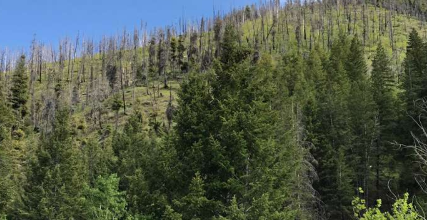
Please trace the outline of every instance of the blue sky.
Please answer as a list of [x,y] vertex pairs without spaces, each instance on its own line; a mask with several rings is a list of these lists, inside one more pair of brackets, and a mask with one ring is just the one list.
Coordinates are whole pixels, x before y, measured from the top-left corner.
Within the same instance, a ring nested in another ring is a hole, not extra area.
[[28,48],[35,33],[36,39],[47,44],[52,44],[56,46],[61,38],[68,36],[75,37],[78,32],[87,37],[98,39],[104,35],[111,35],[123,30],[123,28],[132,29],[136,26],[140,26],[141,20],[147,23],[149,27],[156,27],[174,24],[178,23],[179,19],[184,16],[188,20],[193,20],[201,18],[202,16],[211,17],[213,13],[213,8],[222,12],[227,12],[232,8],[260,2],[258,0],[0,0],[0,49],[7,47],[13,50],[19,50]]

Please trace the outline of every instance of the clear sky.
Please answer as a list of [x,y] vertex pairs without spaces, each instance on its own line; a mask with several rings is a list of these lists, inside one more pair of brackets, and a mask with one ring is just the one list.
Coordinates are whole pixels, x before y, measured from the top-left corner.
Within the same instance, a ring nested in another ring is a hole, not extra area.
[[257,0],[0,0],[0,49],[9,48],[13,50],[19,50],[28,48],[35,33],[36,39],[47,44],[52,44],[56,46],[61,38],[68,36],[75,37],[79,32],[86,37],[98,39],[104,35],[111,35],[123,30],[123,28],[132,29],[141,24],[141,20],[147,23],[150,28],[155,27],[160,27],[178,23],[179,19],[183,17],[187,20],[193,20],[201,18],[202,16],[209,17],[213,16],[213,8],[222,12],[227,12],[232,8],[260,2]]

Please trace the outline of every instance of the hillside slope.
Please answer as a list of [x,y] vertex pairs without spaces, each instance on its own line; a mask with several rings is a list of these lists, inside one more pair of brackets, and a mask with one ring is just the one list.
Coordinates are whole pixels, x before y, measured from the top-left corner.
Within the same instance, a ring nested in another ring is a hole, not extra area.
[[[340,34],[348,36],[356,36],[364,43],[366,60],[370,65],[378,42],[382,43],[393,62],[393,69],[397,78],[402,71],[401,65],[404,58],[409,34],[412,29],[416,29],[426,39],[427,29],[424,22],[405,15],[369,5],[331,5],[314,3],[306,5],[293,5],[279,6],[272,3],[256,7],[252,6],[213,20],[202,20],[200,27],[189,24],[182,28],[185,32],[178,36],[174,28],[168,28],[148,35],[145,30],[135,30],[133,36],[125,31],[124,35],[106,39],[98,44],[85,40],[76,44],[84,47],[75,49],[74,41],[67,39],[61,43],[62,50],[55,52],[57,63],[35,59],[42,68],[35,71],[41,72],[42,83],[34,83],[34,97],[36,104],[43,105],[46,89],[53,88],[56,83],[60,83],[63,88],[64,97],[70,102],[73,96],[73,89],[77,87],[79,104],[74,106],[79,115],[87,116],[97,104],[109,109],[108,100],[103,100],[111,94],[107,85],[106,68],[107,63],[118,65],[119,61],[111,61],[118,58],[118,50],[125,50],[122,60],[123,78],[128,110],[135,109],[143,109],[147,117],[156,109],[157,120],[166,123],[165,110],[169,97],[168,88],[158,92],[156,102],[163,103],[158,106],[151,104],[155,98],[154,93],[150,92],[154,88],[148,88],[140,83],[135,90],[134,83],[139,80],[136,71],[140,71],[143,79],[153,79],[149,86],[162,88],[161,82],[166,75],[173,82],[177,80],[173,76],[181,75],[181,68],[185,70],[190,62],[192,66],[192,71],[197,71],[201,68],[206,69],[212,62],[217,45],[216,41],[220,40],[224,22],[231,20],[237,24],[241,44],[253,48],[261,53],[271,53],[277,61],[284,54],[294,51],[305,53],[317,46],[327,51]],[[41,44],[35,43],[33,53],[46,58],[52,53],[43,49]],[[159,53],[165,56],[165,72],[158,75]],[[182,46],[181,51],[170,46],[173,37],[177,45],[181,39]],[[75,56],[79,50],[82,58],[71,59]],[[172,49],[176,52],[175,59],[181,59],[173,61]],[[4,73],[6,80],[12,71],[8,71]],[[34,79],[39,78],[40,73],[34,73]],[[179,84],[174,83],[173,90],[177,89]],[[113,116],[107,116],[107,125]],[[96,127],[96,123],[87,123],[92,127]],[[121,87],[118,79],[115,87]],[[90,101],[99,98],[94,96],[101,96],[100,100]],[[139,48],[135,50],[131,49],[135,45]],[[88,88],[94,83],[96,88]],[[46,55],[40,55],[42,49]],[[83,117],[88,121],[92,117]],[[8,85],[5,79],[5,90]]]
[[[4,214],[10,219],[35,218],[72,218],[159,219],[346,219],[353,217],[352,199],[370,207],[379,199],[383,200],[383,209],[391,209],[395,199],[390,196],[407,192],[417,196],[420,207],[427,201],[414,176],[423,171],[411,149],[397,147],[392,143],[413,144],[412,135],[423,135],[410,119],[423,111],[412,103],[425,97],[425,77],[427,27],[424,21],[412,16],[421,6],[406,14],[397,5],[361,4],[356,1],[333,1],[280,4],[281,1],[270,1],[192,23],[183,22],[177,27],[167,27],[149,31],[142,25],[131,32],[124,30],[121,35],[106,37],[99,42],[88,39],[63,39],[56,50],[35,40],[26,57],[0,53],[0,166],[0,173],[8,177],[0,181],[0,217]],[[360,214],[366,213],[361,207]]]

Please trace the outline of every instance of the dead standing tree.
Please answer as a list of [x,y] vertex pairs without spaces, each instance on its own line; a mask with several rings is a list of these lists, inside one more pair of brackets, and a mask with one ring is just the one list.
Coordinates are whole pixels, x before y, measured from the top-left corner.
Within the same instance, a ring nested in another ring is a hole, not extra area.
[[158,68],[158,78],[163,77],[164,81],[164,88],[168,88],[166,71],[167,53],[166,45],[168,45],[165,42],[165,35],[163,30],[159,30],[158,35],[158,48],[157,52]]
[[30,114],[31,122],[33,123],[34,127],[38,127],[37,126],[35,118],[35,92],[34,85],[36,76],[35,75],[35,66],[34,66],[37,54],[37,46],[35,38],[34,38],[32,42],[31,49],[30,62],[29,66],[30,72],[30,94],[31,98],[30,109]]
[[120,82],[122,94],[122,98],[124,113],[126,116],[126,104],[125,95],[124,78],[123,61],[123,57],[126,45],[126,30],[124,30],[124,33],[121,41],[119,55],[118,60],[119,58],[119,64],[120,78]]
[[427,111],[427,100],[425,97],[424,99],[415,101],[416,106],[422,111],[418,117],[419,118],[412,118],[419,128],[419,132],[417,133],[411,130],[411,134],[414,140],[414,146],[403,146],[408,148],[413,149],[415,154],[418,159],[418,163],[420,167],[420,173],[415,174],[414,178],[419,185],[423,192],[427,194],[427,180],[426,182],[427,174],[427,128],[423,125],[426,121]]

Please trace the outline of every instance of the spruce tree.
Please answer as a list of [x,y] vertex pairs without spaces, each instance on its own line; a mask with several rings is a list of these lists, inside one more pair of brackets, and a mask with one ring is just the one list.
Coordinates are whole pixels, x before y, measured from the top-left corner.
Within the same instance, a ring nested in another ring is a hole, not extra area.
[[8,213],[14,204],[13,205],[14,201],[18,200],[18,196],[17,192],[19,192],[17,183],[14,182],[14,176],[18,170],[13,169],[15,164],[14,157],[16,157],[16,152],[13,151],[14,147],[11,134],[11,128],[14,122],[14,116],[12,111],[6,103],[2,94],[0,92],[0,176],[3,176],[0,179],[0,217]]
[[[379,43],[377,47],[376,53],[374,59],[372,63],[372,69],[371,78],[373,89],[373,95],[374,99],[377,104],[379,111],[379,122],[383,128],[385,126],[390,126],[390,123],[392,123],[393,117],[395,114],[393,110],[395,103],[395,98],[393,94],[395,89],[395,82],[393,73],[390,67],[390,61],[381,43]],[[388,127],[388,131],[392,128]]]
[[42,136],[39,144],[35,153],[35,160],[30,163],[28,178],[25,188],[23,207],[20,211],[20,218],[29,219],[80,219],[84,215],[83,198],[83,186],[85,185],[86,174],[83,169],[80,152],[74,147],[72,133],[69,124],[69,109],[59,109],[56,113],[52,132]]
[[415,125],[410,117],[417,118],[420,113],[420,108],[417,106],[420,100],[421,99],[427,96],[425,85],[426,74],[425,71],[426,58],[424,50],[424,45],[417,31],[413,29],[409,36],[409,39],[407,47],[406,57],[404,61],[404,69],[405,69],[402,82],[402,86],[404,91],[403,95],[403,99],[405,106],[405,110],[403,118],[404,122],[405,130],[408,131],[406,135],[405,133],[406,140],[405,144],[409,144],[412,138],[410,137],[409,132],[415,132],[418,130],[416,125]]
[[353,194],[352,183],[351,183],[353,172],[350,168],[349,158],[347,153],[351,144],[350,127],[348,119],[349,115],[347,100],[349,96],[350,84],[348,75],[345,69],[345,59],[348,55],[350,46],[347,38],[341,35],[333,44],[328,60],[325,60],[323,65],[326,71],[324,82],[319,83],[321,89],[317,95],[318,109],[314,119],[315,123],[314,136],[315,134],[317,144],[313,153],[318,162],[317,171],[320,179],[315,184],[315,189],[319,192],[321,200],[324,204],[325,211],[328,219],[337,219],[348,218],[351,214],[351,209],[350,205]]
[[221,55],[215,65],[214,74],[209,76],[207,82],[199,75],[191,75],[187,81],[183,83],[180,91],[176,119],[176,139],[175,146],[182,175],[181,180],[177,184],[183,187],[183,191],[191,185],[190,179],[197,173],[204,177],[205,198],[214,205],[204,209],[202,213],[209,213],[209,217],[220,215],[226,218],[230,211],[227,207],[240,207],[244,210],[248,210],[246,214],[247,218],[254,219],[266,218],[271,219],[283,219],[292,212],[290,206],[285,205],[291,198],[288,185],[290,183],[287,156],[286,145],[279,142],[275,132],[278,119],[275,102],[276,94],[273,78],[272,71],[259,71],[271,69],[271,62],[263,62],[259,68],[250,65],[250,51],[246,48],[239,46],[234,28],[229,23],[226,28],[221,46]]
[[371,184],[371,173],[370,168],[372,159],[370,159],[373,152],[373,144],[376,138],[377,128],[377,124],[376,120],[377,114],[377,107],[374,101],[371,84],[368,78],[367,67],[364,56],[363,47],[357,38],[353,38],[350,47],[350,52],[345,62],[346,66],[346,71],[350,80],[350,90],[348,99],[347,97],[350,121],[349,119],[351,145],[345,150],[349,164],[354,170],[353,185],[354,189],[361,187],[365,188],[367,192]]
[[119,179],[115,173],[107,177],[103,177],[101,176],[97,177],[93,187],[86,186],[84,190],[85,201],[84,208],[88,211],[84,212],[86,213],[85,219],[101,220],[108,219],[120,219],[124,217],[126,213],[126,208],[125,193],[119,191]]
[[114,159],[114,154],[112,151],[111,145],[108,143],[98,143],[98,140],[93,138],[89,138],[84,140],[81,149],[82,147],[83,158],[82,158],[84,162],[89,184],[94,184],[99,176],[105,176],[109,174],[114,163],[115,157]]
[[390,68],[390,62],[381,43],[379,43],[376,52],[372,65],[371,81],[372,85],[373,97],[377,107],[377,120],[378,128],[376,140],[374,146],[373,158],[375,171],[375,191],[371,190],[370,194],[377,198],[385,198],[385,193],[387,193],[386,186],[388,180],[392,179],[393,173],[388,173],[384,171],[388,169],[395,171],[397,167],[389,166],[393,164],[393,158],[396,154],[395,147],[391,144],[396,138],[395,132],[398,128],[396,123],[397,121],[398,104],[395,95],[395,82],[392,70]]
[[28,98],[28,77],[26,72],[25,61],[25,57],[26,56],[22,55],[17,63],[16,68],[13,74],[12,81],[11,91],[11,95],[9,98],[12,107],[17,113],[20,117],[25,117],[26,113],[27,115],[27,110],[26,105]]
[[177,206],[181,214],[183,219],[207,219],[211,217],[213,213],[211,213],[213,207],[215,207],[212,200],[211,202],[207,197],[206,199],[206,193],[204,187],[204,182],[202,178],[199,173],[196,173],[189,186],[187,195],[186,195],[180,199],[175,201],[175,206]]
[[[396,136],[400,138],[400,144],[413,145],[413,140],[412,135],[419,136],[422,132],[414,121],[415,119],[418,123],[425,124],[427,119],[423,116],[423,106],[424,100],[427,96],[427,91],[426,86],[427,80],[427,73],[425,68],[427,61],[427,57],[425,51],[426,47],[418,33],[414,28],[409,36],[409,40],[407,46],[407,50],[406,57],[404,61],[404,73],[401,86],[403,90],[401,97],[404,107],[400,115],[400,127],[402,128],[401,132],[395,132]],[[400,150],[397,159],[402,162],[402,174],[398,184],[406,188],[416,189],[418,185],[414,178],[413,174],[422,172],[419,166],[411,162],[415,160],[414,155],[412,150],[407,148]]]
[[129,214],[136,216],[150,216],[156,219],[161,219],[163,215],[167,212],[167,207],[171,208],[171,200],[175,198],[179,185],[176,179],[176,175],[179,175],[175,168],[178,163],[175,158],[175,154],[172,147],[169,146],[169,141],[161,142],[157,136],[153,134],[148,134],[143,130],[143,115],[139,112],[135,112],[128,120],[124,127],[123,131],[118,131],[114,135],[112,142],[113,151],[117,159],[112,170],[120,178],[119,191],[126,191],[126,201],[128,205]]

